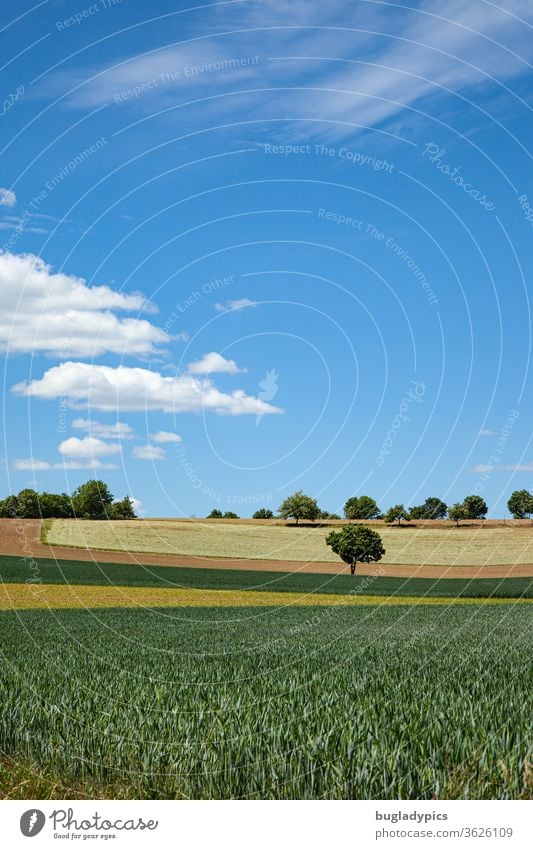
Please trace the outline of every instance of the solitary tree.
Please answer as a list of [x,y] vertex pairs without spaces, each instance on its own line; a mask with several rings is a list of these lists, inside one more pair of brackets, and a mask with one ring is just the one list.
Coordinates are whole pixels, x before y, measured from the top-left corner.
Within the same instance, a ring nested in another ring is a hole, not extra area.
[[254,519],[270,519],[274,518],[274,514],[272,510],[265,508],[261,508],[255,512],[252,517]]
[[455,503],[448,508],[448,516],[450,520],[455,521],[457,528],[459,525],[460,520],[468,518],[467,511],[463,503]]
[[507,503],[507,506],[514,519],[523,519],[527,516],[530,517],[533,512],[533,496],[529,491],[525,490],[514,491],[511,495]]
[[214,508],[211,512],[207,517],[207,518],[212,519],[216,519],[223,518],[223,514],[221,510]]
[[297,525],[300,519],[314,521],[320,516],[320,510],[316,500],[306,495],[299,489],[292,495],[286,498],[279,507],[279,514],[282,519],[294,518]]
[[406,510],[403,504],[399,504],[390,508],[387,512],[383,517],[386,523],[393,523],[397,521],[400,526],[402,519],[409,520],[409,514]]
[[326,542],[341,559],[350,565],[351,574],[355,574],[357,562],[377,562],[382,558],[385,552],[380,535],[370,527],[359,525],[348,525],[339,530],[331,531],[326,538]]
[[358,497],[352,497],[348,499],[344,506],[344,511],[345,517],[349,520],[369,520],[379,518],[380,512],[378,505],[374,499],[365,495]]
[[100,480],[93,479],[88,481],[77,488],[74,492],[72,497],[72,501],[74,513],[77,518],[98,519],[105,519],[111,517],[112,509],[113,497],[106,483]]
[[472,495],[465,498],[463,503],[467,514],[466,518],[471,519],[485,519],[488,509],[487,504],[481,496],[477,495]]

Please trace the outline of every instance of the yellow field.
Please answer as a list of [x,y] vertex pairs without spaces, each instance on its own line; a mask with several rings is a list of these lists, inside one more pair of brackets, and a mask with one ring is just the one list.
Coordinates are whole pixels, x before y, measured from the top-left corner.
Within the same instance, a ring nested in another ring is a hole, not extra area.
[[130,587],[124,586],[102,586],[39,584],[5,584],[0,587],[0,610],[57,608],[175,607],[314,606],[422,605],[517,604],[533,604],[533,599],[490,599],[392,596],[352,596],[344,594],[305,594],[289,592],[248,591]]
[[[140,553],[186,555],[225,558],[340,562],[325,543],[327,528],[305,528],[244,524],[220,524],[171,520],[101,521],[54,520],[47,534],[47,541],[53,544],[103,550],[125,550]],[[512,527],[453,529],[443,528],[392,528],[376,526],[383,539],[386,551],[383,563],[426,565],[472,566],[533,563],[533,527]]]

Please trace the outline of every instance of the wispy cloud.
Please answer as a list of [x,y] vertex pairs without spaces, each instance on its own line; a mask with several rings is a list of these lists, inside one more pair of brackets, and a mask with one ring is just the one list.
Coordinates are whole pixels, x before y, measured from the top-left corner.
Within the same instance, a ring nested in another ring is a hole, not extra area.
[[[422,0],[415,6],[373,2],[353,4],[350,0],[334,0],[326,6],[316,0],[289,3],[274,0],[239,4],[237,9],[226,6],[214,13],[197,39],[172,47],[126,57],[112,67],[103,65],[53,77],[48,84],[63,92],[73,89],[70,102],[82,107],[109,103],[121,108],[171,108],[207,96],[213,99],[200,105],[204,111],[276,118],[318,119],[323,124],[309,123],[304,129],[308,136],[319,132],[341,137],[354,132],[354,125],[373,127],[396,118],[405,110],[425,100],[424,108],[431,112],[443,91],[465,92],[494,78],[503,82],[523,74],[533,56],[533,43],[529,26],[533,21],[533,8],[530,0],[507,0],[504,7],[480,0]],[[220,35],[221,21],[227,34]]]
[[249,307],[256,307],[257,302],[245,297],[246,298],[242,298],[214,304],[214,309],[219,312],[236,311]]
[[165,452],[161,447],[149,444],[142,446],[135,446],[133,449],[132,455],[135,459],[142,460],[162,460],[166,458]]
[[0,187],[0,206],[11,207],[15,206],[17,200],[15,192],[4,187]]
[[72,427],[87,431],[93,436],[106,438],[129,439],[133,439],[133,431],[130,425],[120,422],[116,422],[112,424],[104,424],[93,419],[77,418],[72,422]]
[[24,459],[15,458],[13,462],[13,468],[17,470],[26,471],[68,470],[99,469],[117,469],[115,464],[101,462],[100,460],[74,461],[52,462],[29,457]]

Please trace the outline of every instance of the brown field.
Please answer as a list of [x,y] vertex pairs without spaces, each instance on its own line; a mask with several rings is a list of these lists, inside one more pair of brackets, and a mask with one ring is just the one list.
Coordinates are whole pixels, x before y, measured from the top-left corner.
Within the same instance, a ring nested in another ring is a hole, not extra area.
[[[291,571],[336,574],[346,571],[347,567],[339,561],[318,559],[300,560],[284,559],[279,551],[273,559],[259,559],[237,555],[232,558],[181,553],[167,554],[104,549],[92,547],[78,548],[63,544],[43,544],[41,537],[42,522],[38,520],[0,520],[0,554],[71,560],[98,561],[154,565],[187,566],[232,569],[249,569],[265,571]],[[481,535],[496,529],[505,535],[497,562],[492,564],[460,565],[386,562],[358,566],[358,574],[365,575],[380,574],[393,577],[472,578],[533,577],[533,529],[529,535],[529,523],[521,523],[517,526],[490,525],[482,529],[468,528],[460,529],[454,534]],[[203,521],[178,522],[171,520],[149,520],[154,523],[162,522],[166,526],[184,525],[194,526],[210,524],[213,529],[237,530],[234,525],[254,526],[265,530],[278,531],[284,528],[264,528],[268,523],[237,522],[207,523]],[[418,540],[431,532],[429,528],[395,530],[407,539],[414,533]],[[523,562],[513,561],[513,546],[519,548]],[[309,533],[309,529],[286,528],[286,533]],[[132,524],[147,527],[144,522],[120,523],[124,527]],[[310,531],[325,536],[326,530],[317,528]],[[86,524],[115,526],[119,523],[81,523]],[[453,529],[440,529],[442,534],[453,533]],[[380,524],[383,534],[389,529]],[[63,524],[75,526],[76,521]],[[532,553],[527,563],[529,549]]]

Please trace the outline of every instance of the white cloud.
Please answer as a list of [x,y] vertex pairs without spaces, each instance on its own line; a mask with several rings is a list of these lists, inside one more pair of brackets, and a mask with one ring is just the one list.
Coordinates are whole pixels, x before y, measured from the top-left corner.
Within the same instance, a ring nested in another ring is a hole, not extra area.
[[495,436],[496,432],[492,430],[488,429],[484,429],[480,430],[479,435],[480,437]]
[[161,447],[147,444],[143,446],[134,446],[132,454],[135,459],[146,460],[162,460],[166,458],[165,452]]
[[144,511],[143,512],[142,505],[142,501],[134,497],[130,496],[130,499],[132,503],[134,511],[137,515],[142,515]]
[[11,207],[15,206],[16,202],[16,196],[15,192],[4,187],[0,187],[0,206]]
[[[221,8],[219,21],[227,32],[219,49],[202,37],[195,43],[133,55],[111,67],[102,65],[53,75],[47,90],[63,94],[74,88],[70,103],[82,108],[116,101],[117,94],[145,85],[139,96],[125,95],[118,108],[153,109],[176,106],[176,91],[186,87],[189,101],[206,94],[213,99],[200,104],[204,121],[233,116],[237,110],[241,121],[249,117],[294,119],[289,130],[291,134],[345,137],[354,133],[358,125],[374,127],[384,121],[400,117],[411,124],[418,116],[408,109],[426,98],[424,110],[440,117],[445,89],[460,93],[497,80],[495,85],[526,74],[533,56],[531,0],[506,0],[505,4],[467,0],[420,0],[415,5],[369,2],[355,5],[351,0],[333,0],[327,5],[311,0],[295,2],[272,0],[263,3],[249,2]],[[187,78],[177,75],[169,80],[164,77],[187,66],[205,67],[225,57],[251,57],[256,53],[262,60],[225,72],[202,72]],[[237,88],[239,96],[223,97],[229,88]],[[211,35],[211,24],[207,24],[203,33]]]
[[40,470],[46,470],[52,468],[52,464],[47,461],[39,460],[34,458],[16,459],[13,462],[14,468],[18,470],[31,470],[35,471]]
[[214,309],[220,312],[237,311],[247,307],[253,307],[257,305],[257,302],[246,298],[240,298],[242,299],[229,300],[225,302],[214,304]]
[[65,456],[78,459],[85,459],[111,455],[121,452],[121,445],[116,443],[113,444],[107,443],[100,439],[91,436],[87,436],[81,439],[77,437],[71,437],[61,442],[58,447],[58,452]]
[[471,470],[476,473],[507,472],[522,472],[529,473],[533,472],[533,462],[528,463],[514,464],[507,464],[498,466],[494,466],[489,464],[479,464]]
[[33,254],[16,255],[5,253],[0,255],[0,349],[14,353],[39,351],[62,357],[76,356],[92,357],[107,353],[146,355],[153,352],[156,346],[170,342],[169,335],[145,319],[116,317],[114,311],[154,312],[155,308],[150,304],[142,293],[125,294],[105,286],[89,287],[84,279],[61,273],[53,273],[50,266]]
[[188,365],[187,370],[190,374],[197,374],[201,375],[213,373],[222,373],[237,374],[246,370],[238,367],[235,361],[226,359],[217,352],[211,352],[204,355],[200,360],[193,362]]
[[66,470],[89,469],[116,469],[116,465],[108,463],[104,463],[96,459],[83,462],[77,461],[52,462],[31,458],[20,459],[16,458],[13,462],[13,467],[18,470],[30,470],[34,471],[49,470]]
[[74,428],[88,431],[93,436],[106,438],[129,439],[133,439],[133,431],[130,425],[118,421],[113,424],[104,424],[94,420],[81,418],[77,418],[71,423]]
[[179,443],[182,441],[182,437],[175,433],[163,431],[159,431],[151,436],[152,441],[159,443]]
[[89,404],[94,409],[116,412],[159,410],[170,413],[209,411],[229,415],[282,413],[280,409],[252,396],[239,389],[228,393],[221,392],[209,379],[199,380],[191,375],[181,375],[177,377],[164,377],[160,373],[145,369],[120,366],[115,368],[107,366],[75,362],[66,362],[48,369],[41,379],[20,383],[11,389],[15,394],[43,399],[65,398],[70,406],[78,409]]

